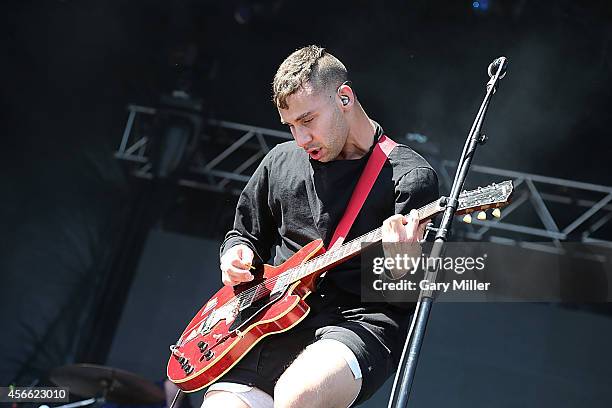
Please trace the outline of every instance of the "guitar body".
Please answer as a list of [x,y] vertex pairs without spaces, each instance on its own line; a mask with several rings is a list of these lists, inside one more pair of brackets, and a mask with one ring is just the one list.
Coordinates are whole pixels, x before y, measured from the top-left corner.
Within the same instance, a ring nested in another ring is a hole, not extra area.
[[[239,311],[240,294],[249,290],[262,280],[257,280],[235,287],[223,286],[198,312],[181,335],[176,345],[171,346],[172,354],[167,366],[167,377],[185,392],[192,392],[202,389],[218,379],[242,359],[251,348],[267,335],[283,332],[293,327],[306,317],[310,309],[303,299],[312,291],[319,274],[311,275],[289,285],[284,293],[270,297],[266,297],[245,310]],[[324,252],[322,240],[315,240],[304,247],[281,265],[277,266],[264,265],[263,281],[271,283],[264,285],[272,291],[274,284],[274,278],[289,269],[298,266],[304,262]]]

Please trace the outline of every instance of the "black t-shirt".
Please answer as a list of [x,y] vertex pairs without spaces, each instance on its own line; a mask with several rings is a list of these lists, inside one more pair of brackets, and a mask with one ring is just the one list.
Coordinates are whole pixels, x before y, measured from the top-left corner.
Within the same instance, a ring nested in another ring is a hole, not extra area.
[[[328,246],[337,225],[344,213],[352,193],[378,138],[383,134],[382,128],[376,123],[377,128],[370,151],[361,158],[353,160],[337,160],[324,163],[311,160],[308,154],[293,141],[282,143],[273,148],[262,161],[244,189],[238,201],[233,229],[228,232],[221,247],[221,255],[232,246],[242,243],[252,248],[256,255],[255,262],[267,262],[274,253],[274,265],[280,264],[308,243],[317,239],[323,239],[324,245]],[[407,146],[398,144],[390,154],[352,227],[345,241],[355,238],[381,226],[384,220],[394,214],[405,214],[438,198],[438,182],[436,174],[426,160]],[[360,256],[356,257],[328,271],[325,280],[331,280],[337,288],[359,295],[360,291]]]

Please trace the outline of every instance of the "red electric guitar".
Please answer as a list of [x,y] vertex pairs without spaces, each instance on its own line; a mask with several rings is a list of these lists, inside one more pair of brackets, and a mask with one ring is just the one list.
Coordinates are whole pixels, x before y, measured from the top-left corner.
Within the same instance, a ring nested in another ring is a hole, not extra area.
[[[326,252],[320,239],[308,244],[279,266],[263,265],[263,278],[233,287],[226,286],[219,290],[198,312],[181,335],[176,344],[170,346],[171,354],[167,367],[167,377],[185,392],[192,392],[204,388],[219,378],[238,362],[260,340],[266,336],[289,330],[305,318],[310,308],[304,300],[314,289],[316,279],[324,272],[358,254],[365,247],[381,240],[381,228],[376,229]],[[513,188],[511,180],[470,191],[464,191],[460,196],[457,214],[465,214],[475,211],[501,207],[508,204]],[[424,221],[445,210],[438,200],[418,209],[419,219]]]

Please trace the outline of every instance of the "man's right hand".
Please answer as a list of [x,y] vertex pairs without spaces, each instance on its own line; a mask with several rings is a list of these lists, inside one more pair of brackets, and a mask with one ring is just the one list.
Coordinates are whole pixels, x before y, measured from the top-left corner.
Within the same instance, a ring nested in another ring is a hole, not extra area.
[[224,285],[232,286],[253,280],[254,278],[250,271],[254,255],[253,251],[247,246],[243,244],[239,244],[230,248],[221,258],[221,262],[220,266],[222,273],[222,281]]

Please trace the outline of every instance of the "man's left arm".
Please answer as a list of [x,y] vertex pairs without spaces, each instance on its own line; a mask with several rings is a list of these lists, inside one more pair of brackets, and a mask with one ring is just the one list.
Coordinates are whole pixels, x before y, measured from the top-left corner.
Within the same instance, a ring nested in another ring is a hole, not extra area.
[[[426,224],[425,220],[419,221],[415,210],[439,198],[438,179],[434,170],[429,167],[416,167],[401,177],[395,185],[395,214],[384,221],[382,227],[382,234],[383,248],[387,257],[395,257],[401,249],[403,245],[393,245],[397,243],[415,243],[422,239]],[[420,256],[420,246],[415,244],[412,252],[409,256]],[[400,278],[406,271],[390,271],[393,278]]]
[[400,178],[396,184],[395,189],[395,213],[407,215],[411,209],[417,209],[439,198],[438,178],[434,170],[430,167],[416,167]]

